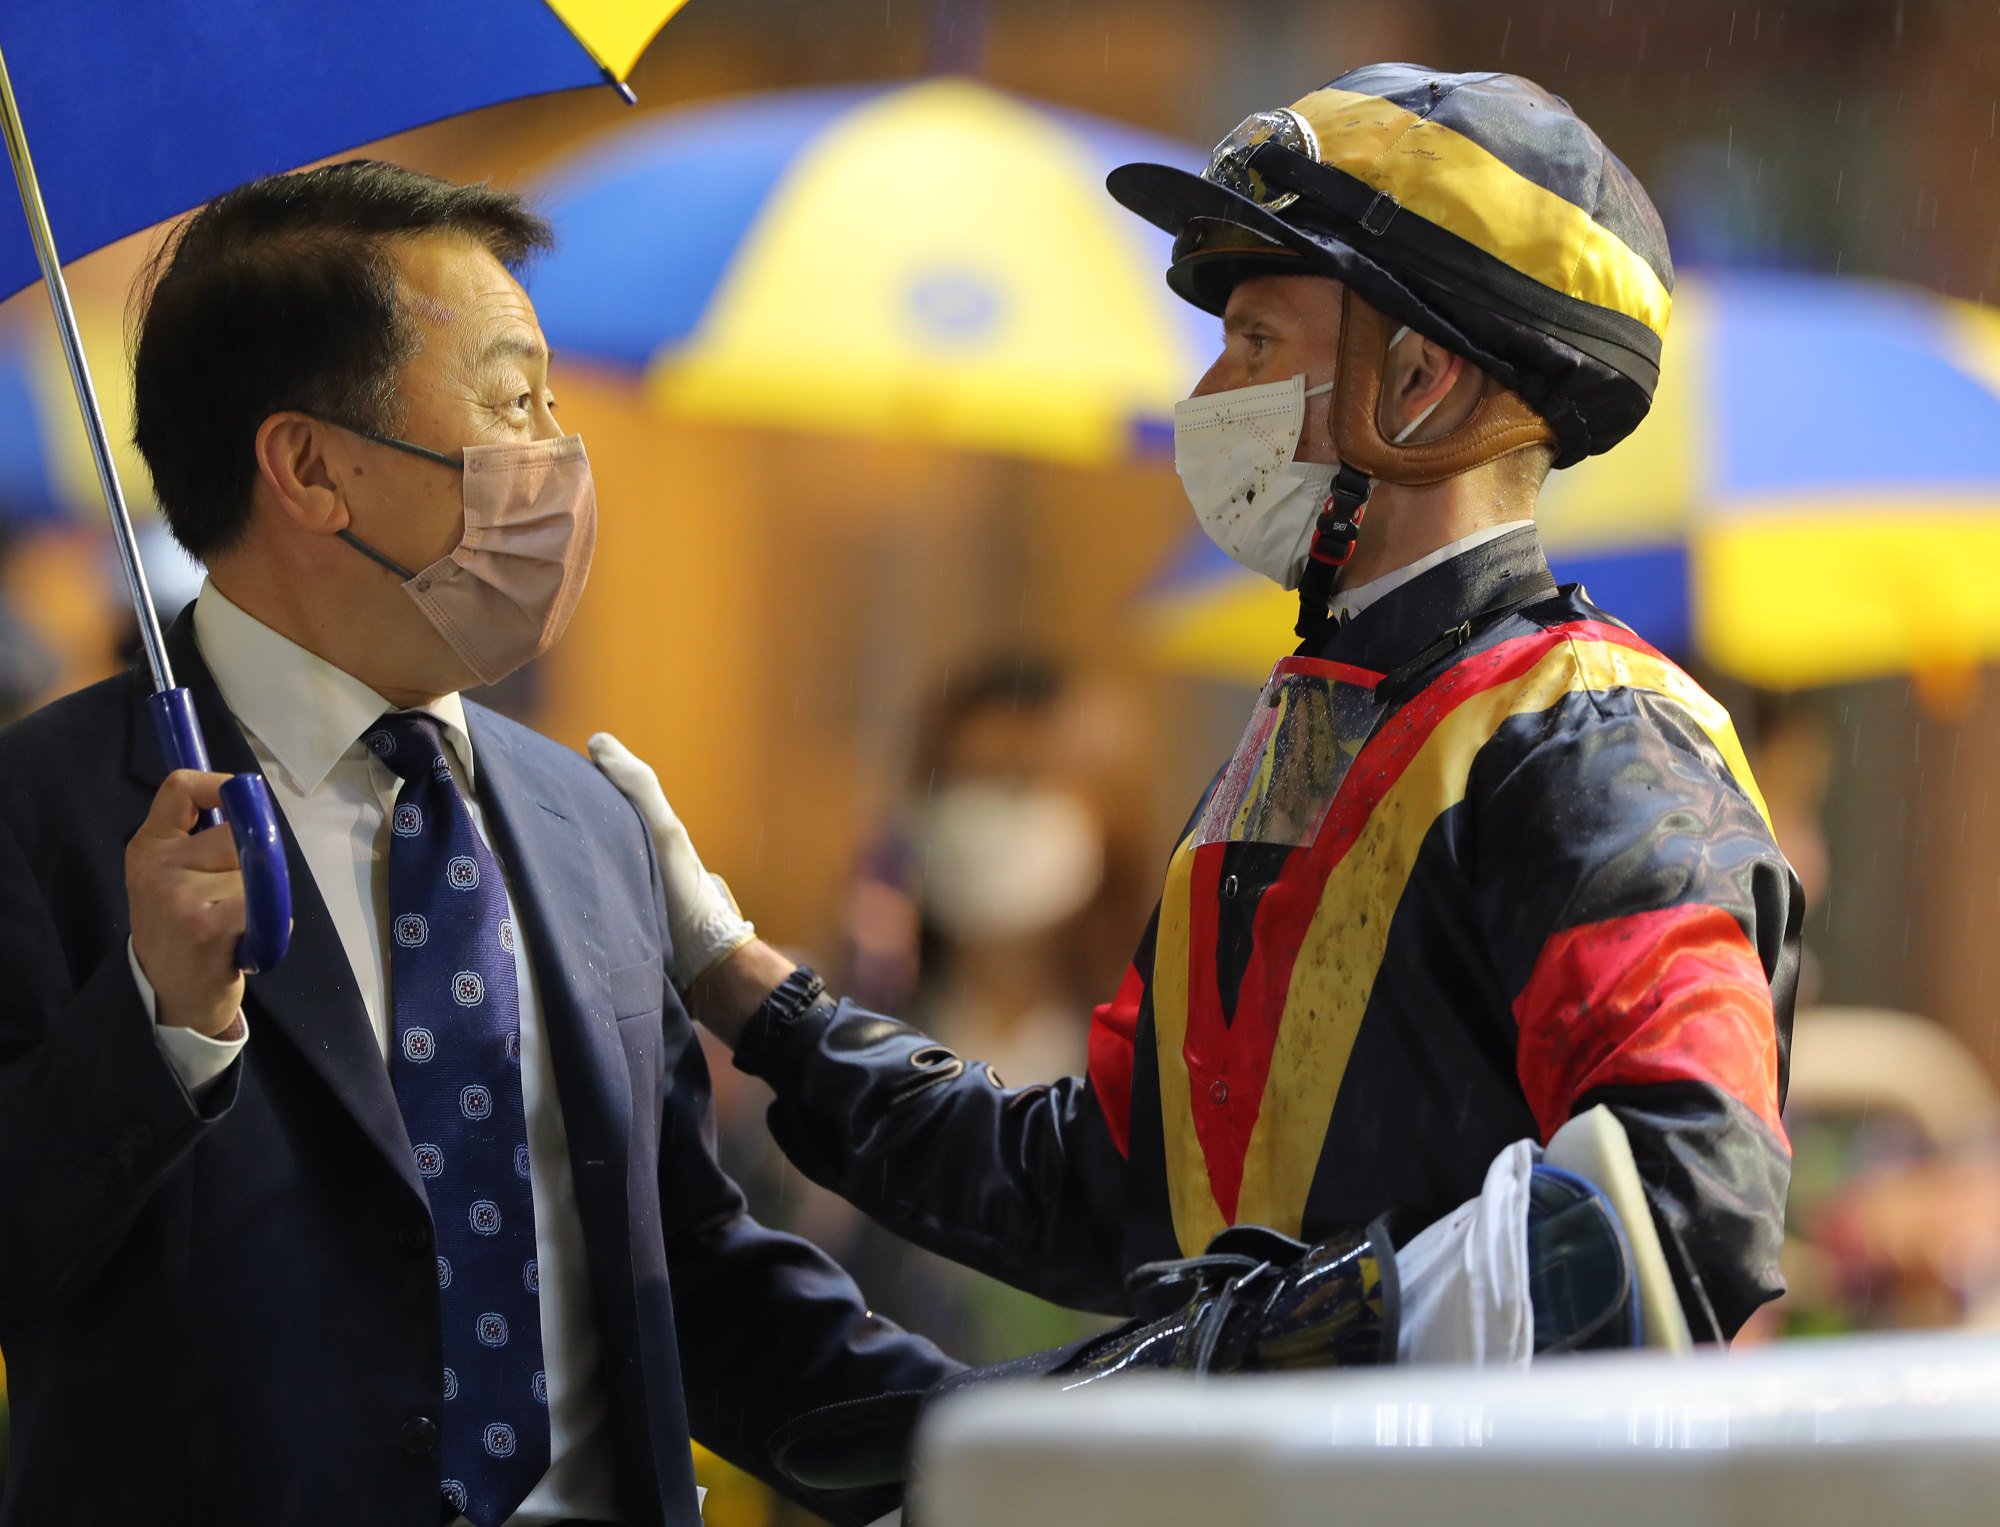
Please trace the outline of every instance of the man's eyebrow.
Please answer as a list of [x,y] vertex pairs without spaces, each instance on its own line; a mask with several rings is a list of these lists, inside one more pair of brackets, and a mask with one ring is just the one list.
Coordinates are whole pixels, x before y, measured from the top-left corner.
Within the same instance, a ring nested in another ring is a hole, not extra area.
[[515,358],[533,362],[553,362],[553,351],[540,340],[521,335],[506,335],[497,339],[488,346],[480,358],[484,364],[500,359]]
[[1268,315],[1261,310],[1254,308],[1232,310],[1223,317],[1223,332],[1231,335],[1240,333],[1268,322]]

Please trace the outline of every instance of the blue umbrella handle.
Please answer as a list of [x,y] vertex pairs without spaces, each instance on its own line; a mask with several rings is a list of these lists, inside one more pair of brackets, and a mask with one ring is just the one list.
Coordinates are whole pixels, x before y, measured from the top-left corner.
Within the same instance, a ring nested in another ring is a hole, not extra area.
[[[288,948],[292,925],[292,902],[287,858],[273,798],[261,774],[246,773],[233,776],[221,786],[222,810],[201,812],[197,831],[228,822],[234,841],[246,893],[246,928],[235,950],[237,967],[251,974],[276,967]],[[169,769],[209,770],[209,762],[188,689],[179,687],[154,693],[147,699],[157,738]]]

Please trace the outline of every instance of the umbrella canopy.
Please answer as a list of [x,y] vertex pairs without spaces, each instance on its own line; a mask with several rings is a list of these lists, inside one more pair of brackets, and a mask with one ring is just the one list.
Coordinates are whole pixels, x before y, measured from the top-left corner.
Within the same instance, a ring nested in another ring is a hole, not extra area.
[[[317,0],[145,0],[8,0],[0,9],[0,39],[62,257],[69,260],[179,213],[247,180],[288,169],[409,128],[504,100],[623,79],[646,45],[684,0],[352,0],[331,8]],[[0,214],[0,298],[26,287],[39,274],[27,231],[20,218]]]
[[[0,14],[0,124],[25,217],[0,220],[0,298],[45,279],[153,680],[152,712],[162,752],[175,767],[209,767],[189,691],[176,686],[60,264],[259,176],[288,169],[351,145],[516,96],[618,79],[681,0],[347,0],[335,16],[309,0],[211,0],[133,5],[129,0],[11,0]],[[260,775],[238,775],[219,788],[245,882],[246,926],[235,960],[246,971],[269,970],[285,953],[292,923],[288,868],[275,806]]]
[[[2000,654],[2000,340],[2000,320],[1980,308],[1885,283],[1789,275],[1742,275],[1681,282],[1660,389],[1650,418],[1618,449],[1550,477],[1537,514],[1553,568],[1667,652],[1699,659],[1763,687],[1793,688],[1902,672],[1963,669]],[[1235,567],[1197,535],[1146,598],[1146,615],[1170,664],[1213,675],[1257,679],[1288,646],[1297,600]]]
[[562,245],[536,269],[534,300],[553,347],[639,373],[657,402],[680,417],[897,439],[1090,464],[1121,456],[1141,434],[1162,440],[1171,409],[1214,355],[1216,323],[1175,300],[1164,285],[1168,240],[1117,206],[1103,189],[1107,171],[1133,158],[1199,166],[1195,151],[1109,123],[1024,101],[967,81],[945,79],[892,88],[790,92],[745,98],[634,123],[552,172],[538,199],[556,222]]

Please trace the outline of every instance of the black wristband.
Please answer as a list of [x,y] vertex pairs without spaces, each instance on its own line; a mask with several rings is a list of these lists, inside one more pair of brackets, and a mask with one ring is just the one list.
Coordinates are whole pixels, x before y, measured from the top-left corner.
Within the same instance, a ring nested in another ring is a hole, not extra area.
[[755,1055],[801,1018],[827,994],[826,982],[812,968],[801,965],[785,978],[763,1001],[748,1021],[737,1049],[739,1060],[746,1054]]

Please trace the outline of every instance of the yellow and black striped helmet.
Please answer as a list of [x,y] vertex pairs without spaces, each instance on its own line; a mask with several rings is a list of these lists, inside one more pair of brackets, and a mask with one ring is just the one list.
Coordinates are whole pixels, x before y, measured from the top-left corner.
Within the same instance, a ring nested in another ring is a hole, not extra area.
[[1252,273],[1314,269],[1339,277],[1382,311],[1478,364],[1520,395],[1555,428],[1562,465],[1609,448],[1636,427],[1651,405],[1671,301],[1672,271],[1662,222],[1638,181],[1564,101],[1522,77],[1499,73],[1450,74],[1406,64],[1379,64],[1351,71],[1285,109],[1256,113],[1220,144],[1202,176],[1162,165],[1132,163],[1113,171],[1107,185],[1119,202],[1177,237],[1169,282],[1186,300],[1219,315],[1235,283]]

